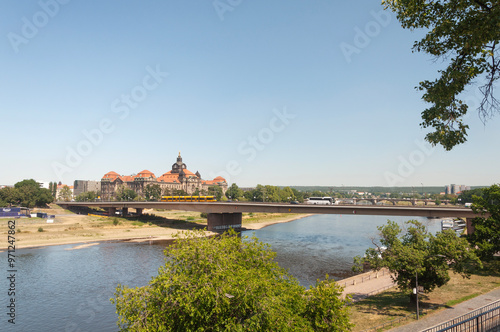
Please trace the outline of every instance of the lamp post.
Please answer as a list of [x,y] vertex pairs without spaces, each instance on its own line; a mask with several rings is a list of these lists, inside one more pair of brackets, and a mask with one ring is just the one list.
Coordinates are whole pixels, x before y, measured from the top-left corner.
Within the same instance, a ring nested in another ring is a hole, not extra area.
[[[418,293],[419,295],[418,284],[418,269],[417,267],[415,272],[416,282],[416,286],[415,290],[416,300],[416,319],[419,320],[419,300]],[[425,258],[426,260],[432,257],[446,257],[446,256],[438,254],[436,255],[432,255],[428,256]]]

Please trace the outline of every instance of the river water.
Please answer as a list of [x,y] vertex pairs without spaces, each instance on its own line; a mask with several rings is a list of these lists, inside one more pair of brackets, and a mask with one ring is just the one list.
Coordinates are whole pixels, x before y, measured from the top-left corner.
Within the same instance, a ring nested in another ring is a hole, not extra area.
[[[0,331],[117,331],[115,307],[109,301],[119,283],[130,287],[146,285],[164,262],[163,252],[165,244],[114,242],[104,242],[97,245],[75,250],[69,250],[77,245],[65,245],[16,250],[15,295],[16,312],[15,325],[8,323],[7,309],[8,301],[7,291],[10,286],[6,252],[0,253],[0,260],[4,268],[4,277],[0,279],[1,307]],[[273,250],[277,252],[276,261],[298,279],[303,286],[313,285],[318,278],[324,278],[326,273],[338,280],[350,275],[353,256],[362,255],[371,244],[371,238],[378,236],[376,226],[384,224],[388,218],[401,223],[411,218],[404,217],[364,216],[354,215],[316,215],[285,223],[277,224],[255,231],[243,231],[243,236],[256,236],[262,241],[270,244]],[[434,232],[440,229],[440,221],[429,221],[425,218],[413,218],[429,224],[429,229]]]

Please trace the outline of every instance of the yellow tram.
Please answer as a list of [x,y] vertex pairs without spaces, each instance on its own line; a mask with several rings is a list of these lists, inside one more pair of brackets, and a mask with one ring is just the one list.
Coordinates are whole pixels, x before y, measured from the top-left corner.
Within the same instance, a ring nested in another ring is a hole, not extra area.
[[161,201],[164,202],[215,202],[217,201],[215,197],[213,196],[162,196]]

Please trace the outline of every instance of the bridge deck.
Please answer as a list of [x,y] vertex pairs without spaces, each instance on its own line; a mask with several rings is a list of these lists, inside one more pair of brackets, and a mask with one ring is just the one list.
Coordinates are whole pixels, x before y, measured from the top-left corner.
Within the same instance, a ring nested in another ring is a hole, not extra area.
[[57,204],[63,207],[75,207],[80,206],[123,209],[121,208],[148,209],[160,209],[192,211],[210,213],[243,213],[255,212],[278,213],[317,214],[348,214],[371,215],[404,216],[441,217],[452,217],[471,218],[479,216],[469,208],[427,206],[423,207],[405,206],[379,206],[337,205],[330,206],[320,205],[292,204],[268,203],[216,202],[215,203],[199,202],[57,202]]

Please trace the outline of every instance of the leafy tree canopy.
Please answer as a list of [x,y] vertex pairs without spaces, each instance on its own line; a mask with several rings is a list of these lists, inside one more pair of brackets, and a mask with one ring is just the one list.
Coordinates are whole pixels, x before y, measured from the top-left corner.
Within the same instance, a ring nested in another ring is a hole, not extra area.
[[127,187],[123,186],[119,187],[116,194],[117,201],[130,201],[135,199],[138,195],[135,191]]
[[213,185],[215,186],[210,186],[208,189],[208,194],[215,197],[218,200],[216,201],[220,201],[222,197],[223,193],[223,192],[222,188],[218,185]]
[[159,201],[161,197],[161,188],[158,184],[154,184],[152,185],[147,185],[144,190],[144,196],[147,201]]
[[70,201],[72,197],[72,193],[70,188],[68,186],[64,186],[60,191],[59,195],[59,199],[64,201],[68,202]]
[[112,301],[116,306],[119,317],[119,324],[122,330],[143,331],[348,331],[351,327],[348,315],[347,300],[340,299],[342,288],[333,281],[326,280],[307,291],[291,276],[273,260],[275,255],[266,244],[259,242],[255,237],[242,239],[232,230],[219,237],[206,238],[203,232],[182,233],[182,236],[178,235],[177,241],[165,250],[165,266],[160,268],[158,276],[153,278],[147,286],[134,289],[119,285]]
[[91,191],[87,191],[89,192],[84,192],[80,194],[75,197],[75,201],[80,202],[89,201],[93,201],[99,197],[99,192]]
[[474,245],[478,247],[479,255],[484,259],[492,259],[494,254],[500,251],[500,185],[493,185],[488,188],[483,188],[480,196],[474,196],[473,199],[472,209],[474,212],[483,214],[483,217],[477,217],[472,220],[472,224],[474,227],[474,232],[468,236],[469,241]]
[[231,197],[233,199],[240,199],[244,194],[243,190],[242,190],[238,187],[236,183],[233,183],[228,189],[225,194],[227,198]]
[[383,4],[395,12],[403,27],[411,29],[424,29],[428,31],[425,37],[414,44],[414,50],[427,53],[437,58],[449,59],[448,68],[439,71],[440,76],[433,81],[426,80],[420,83],[418,89],[424,91],[423,100],[432,105],[422,112],[422,127],[432,127],[435,131],[427,134],[426,139],[434,145],[441,144],[447,151],[466,141],[468,125],[463,123],[463,118],[468,110],[468,105],[460,99],[466,87],[479,79],[486,81],[480,88],[483,97],[478,109],[484,121],[500,110],[500,103],[494,96],[494,85],[500,77],[500,1],[466,0],[417,1],[411,0],[382,0]]
[[424,292],[430,292],[437,287],[441,287],[450,280],[448,272],[450,268],[456,273],[460,273],[464,277],[469,277],[473,264],[482,265],[466,240],[457,236],[453,230],[439,232],[435,235],[429,233],[423,224],[415,220],[406,221],[407,229],[405,234],[398,224],[389,220],[386,225],[378,227],[381,237],[379,242],[373,241],[377,248],[369,248],[366,252],[365,257],[355,256],[355,269],[360,269],[363,263],[368,262],[372,268],[377,270],[386,267],[394,274],[393,278],[399,289],[410,294],[412,289],[416,287],[416,276],[418,272],[418,285],[424,287]]
[[34,179],[20,181],[21,182],[15,183],[14,188],[7,188],[0,189],[0,204],[3,206],[11,205],[31,208],[36,206],[43,207],[50,203],[52,203],[54,199],[49,189],[40,188],[40,186]]

